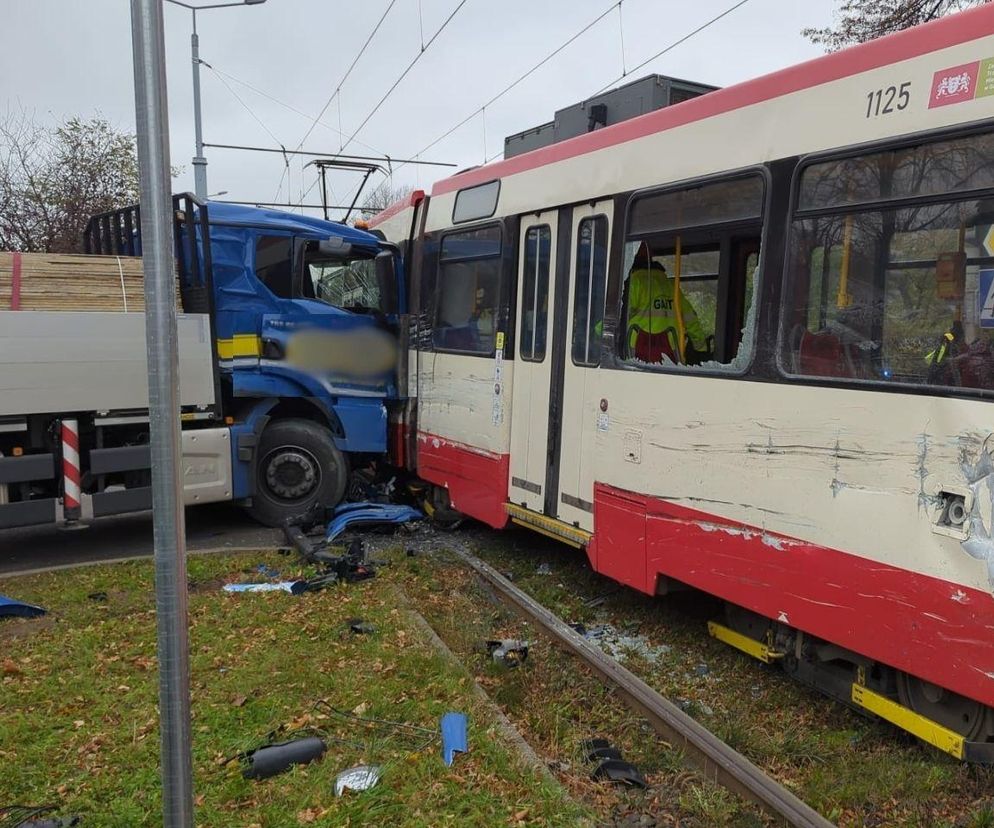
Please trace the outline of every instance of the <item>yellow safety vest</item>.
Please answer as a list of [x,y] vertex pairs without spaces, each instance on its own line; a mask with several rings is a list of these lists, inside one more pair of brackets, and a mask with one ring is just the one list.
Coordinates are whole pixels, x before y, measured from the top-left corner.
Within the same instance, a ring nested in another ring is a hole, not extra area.
[[[677,330],[674,281],[662,270],[640,268],[631,272],[629,280],[628,313],[629,347],[634,349],[639,330],[651,334],[659,334],[670,328]],[[696,313],[684,294],[680,295],[680,307],[685,333],[696,347],[704,346],[705,334]],[[675,349],[676,334],[671,337]]]

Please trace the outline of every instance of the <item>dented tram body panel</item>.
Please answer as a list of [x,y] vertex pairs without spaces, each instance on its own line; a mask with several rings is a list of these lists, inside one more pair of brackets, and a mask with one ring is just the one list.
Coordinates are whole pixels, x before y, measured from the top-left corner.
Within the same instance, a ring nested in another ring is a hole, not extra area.
[[[585,548],[595,570],[650,595],[684,584],[718,596],[734,607],[712,633],[783,663],[788,672],[917,733],[934,723],[943,737],[925,738],[962,757],[984,758],[994,727],[994,346],[994,8],[982,7],[441,181],[419,207],[418,220],[391,223],[412,242],[418,346],[411,351],[411,388],[417,399],[416,467],[420,476],[446,490],[453,508],[498,528],[511,519]],[[632,305],[639,268],[666,274],[675,324],[655,330]]]

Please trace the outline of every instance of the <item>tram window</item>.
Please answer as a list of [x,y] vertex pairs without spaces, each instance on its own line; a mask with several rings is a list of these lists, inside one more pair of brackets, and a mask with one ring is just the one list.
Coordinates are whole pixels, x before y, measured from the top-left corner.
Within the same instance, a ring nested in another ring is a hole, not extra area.
[[[994,390],[994,261],[986,242],[994,223],[994,192],[954,201],[959,182],[994,182],[994,140],[989,136],[976,136],[909,149],[882,153],[809,167],[801,175],[802,204],[819,211],[815,216],[795,215],[789,250],[788,294],[781,340],[781,362],[790,373],[839,379]],[[892,206],[879,204],[882,188],[867,185],[868,180],[891,182],[886,186],[903,198],[913,190],[929,196]],[[872,208],[848,202],[829,215],[822,202],[833,205],[838,192],[855,193],[875,201]],[[844,178],[829,187],[824,178],[838,173]],[[911,187],[912,167],[921,186]]]
[[500,181],[492,181],[473,187],[463,189],[457,192],[453,209],[453,222],[458,223],[488,218],[494,215],[500,190]]
[[898,198],[926,197],[958,192],[994,188],[994,168],[990,165],[994,154],[994,133],[986,133],[819,163],[806,168],[802,176],[799,197],[799,210],[831,208]]
[[547,330],[551,233],[549,225],[528,228],[525,236],[522,281],[522,315],[520,353],[523,360],[539,362],[545,359]]
[[447,235],[441,241],[438,273],[436,315],[433,331],[433,343],[436,349],[479,354],[492,354],[494,350],[500,291],[501,235],[499,226],[490,226]]
[[752,175],[643,196],[633,202],[624,251],[621,320],[617,341],[620,357],[639,367],[659,366],[682,369],[695,368],[744,370],[751,356],[756,314],[754,280],[758,266],[765,186],[762,176]]
[[277,297],[287,299],[292,298],[291,238],[284,236],[259,236],[256,243],[255,268],[256,277]]
[[608,221],[604,215],[583,219],[579,224],[576,259],[572,337],[572,358],[575,364],[585,366],[599,365],[603,322],[608,244]]

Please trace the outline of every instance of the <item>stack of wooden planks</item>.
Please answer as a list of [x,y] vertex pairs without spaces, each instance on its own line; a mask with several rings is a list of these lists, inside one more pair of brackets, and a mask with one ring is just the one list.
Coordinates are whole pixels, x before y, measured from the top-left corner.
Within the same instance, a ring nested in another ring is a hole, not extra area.
[[[0,310],[144,312],[144,279],[141,257],[0,252]],[[177,308],[180,306],[177,284]]]

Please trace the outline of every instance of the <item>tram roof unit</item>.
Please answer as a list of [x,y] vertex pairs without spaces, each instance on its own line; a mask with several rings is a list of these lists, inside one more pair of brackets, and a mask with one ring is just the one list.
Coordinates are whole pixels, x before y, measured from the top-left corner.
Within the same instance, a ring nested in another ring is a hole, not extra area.
[[[426,231],[451,227],[455,194],[472,186],[500,180],[496,217],[589,201],[618,193],[747,167],[778,159],[845,147],[991,118],[994,114],[994,7],[992,3],[734,85],[592,132],[484,166],[471,168],[434,184]],[[983,84],[987,58],[992,65],[989,83],[979,94],[940,105],[934,99],[942,72],[971,71],[974,84]],[[886,96],[889,88],[909,90],[908,105],[876,116],[871,109],[876,91]]]

